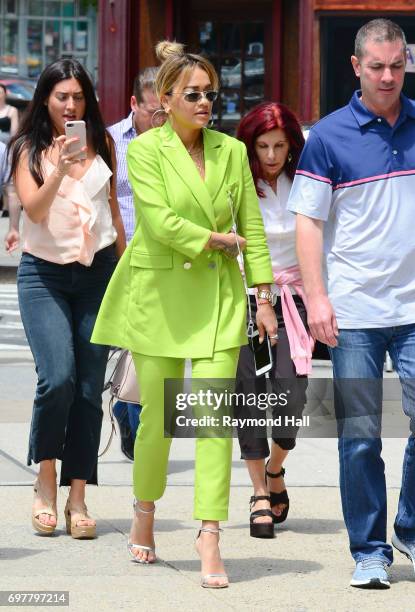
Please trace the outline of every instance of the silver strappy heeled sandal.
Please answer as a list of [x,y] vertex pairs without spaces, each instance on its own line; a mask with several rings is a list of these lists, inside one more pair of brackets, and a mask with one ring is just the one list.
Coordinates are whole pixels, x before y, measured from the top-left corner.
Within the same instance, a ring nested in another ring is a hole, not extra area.
[[[226,588],[229,586],[228,576],[224,573],[210,573],[202,576],[201,581],[201,586],[204,588],[211,588],[215,589]],[[216,533],[222,532],[224,530],[220,528],[213,528],[203,527],[199,530],[196,540],[200,537],[201,532]],[[224,578],[228,581],[221,584],[213,584],[208,581],[212,578]]]
[[[134,548],[136,550],[151,552],[155,553],[155,548],[149,546],[138,544],[133,543],[128,540],[127,545],[128,550],[134,562],[142,564],[150,564],[154,563],[157,559],[156,558],[152,561],[150,561],[138,558],[133,552]],[[140,507],[137,499],[134,499],[133,506],[135,514],[139,513],[146,514],[154,514],[155,510],[155,505],[152,510],[145,510]]]

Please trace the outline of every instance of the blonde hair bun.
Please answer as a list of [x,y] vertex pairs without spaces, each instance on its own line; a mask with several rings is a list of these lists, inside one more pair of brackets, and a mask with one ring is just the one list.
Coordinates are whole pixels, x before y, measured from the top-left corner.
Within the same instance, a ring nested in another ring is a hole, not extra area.
[[160,62],[164,62],[168,57],[177,56],[179,57],[185,54],[184,45],[175,41],[164,40],[158,43],[155,49],[157,58]]

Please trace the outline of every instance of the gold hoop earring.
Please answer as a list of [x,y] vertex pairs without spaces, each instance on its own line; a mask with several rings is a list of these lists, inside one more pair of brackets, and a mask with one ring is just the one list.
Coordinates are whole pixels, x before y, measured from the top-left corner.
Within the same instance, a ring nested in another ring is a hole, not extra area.
[[209,129],[213,127],[214,123],[214,121],[213,116],[211,116],[209,121],[207,125],[207,129],[208,127]]
[[164,113],[167,115],[168,115],[168,111],[167,111],[163,108],[156,110],[153,114],[151,120],[151,124],[152,128],[159,127],[161,126],[159,125],[155,125],[154,122],[155,117],[160,113]]
[[287,160],[288,163],[292,163],[291,162],[293,158],[291,153],[288,153]]

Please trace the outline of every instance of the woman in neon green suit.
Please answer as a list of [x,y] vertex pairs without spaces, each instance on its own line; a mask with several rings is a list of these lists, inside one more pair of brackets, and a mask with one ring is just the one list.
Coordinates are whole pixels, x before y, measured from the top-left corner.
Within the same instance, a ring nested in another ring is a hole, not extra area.
[[[185,53],[182,44],[161,42],[156,49],[162,62],[156,82],[156,90],[167,119],[163,127],[151,130],[132,141],[128,151],[129,175],[135,198],[137,224],[136,232],[114,274],[102,304],[92,341],[124,347],[132,351],[141,391],[141,422],[136,441],[134,474],[135,512],[129,542],[130,552],[138,563],[151,563],[156,560],[153,534],[154,502],[162,496],[165,489],[170,439],[164,437],[164,378],[183,378],[185,358],[192,359],[192,378],[235,378],[240,345],[247,344],[245,315],[246,299],[237,259],[236,235],[232,232],[232,207],[237,220],[240,245],[243,249],[247,282],[268,293],[273,277],[261,216],[244,145],[235,139],[206,128],[217,96],[218,77],[211,63],[201,56]],[[229,586],[219,551],[219,521],[227,519],[229,496],[232,438],[199,438],[196,445],[194,518],[203,521],[197,544],[202,563],[202,586],[216,588]],[[273,309],[265,297],[256,321],[261,334],[276,335],[277,327]]]

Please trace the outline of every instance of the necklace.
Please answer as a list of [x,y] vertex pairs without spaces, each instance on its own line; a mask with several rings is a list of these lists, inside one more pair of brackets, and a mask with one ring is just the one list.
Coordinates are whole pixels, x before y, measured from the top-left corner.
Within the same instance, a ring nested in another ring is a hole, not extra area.
[[198,170],[200,175],[203,176],[204,174],[204,156],[203,149],[201,149],[198,153],[197,155],[191,155],[191,157]]
[[197,149],[192,150],[188,150],[189,155],[193,158],[194,157],[200,157],[203,153],[203,149],[202,147],[198,147]]
[[204,154],[203,143],[199,142],[196,146],[187,148],[186,149],[189,155],[196,166],[199,173],[203,178],[204,174]]
[[189,154],[189,155],[193,157],[193,155],[198,154],[203,150],[203,141],[200,140],[202,139],[198,139],[198,140],[193,146],[187,147],[186,148],[186,149]]

